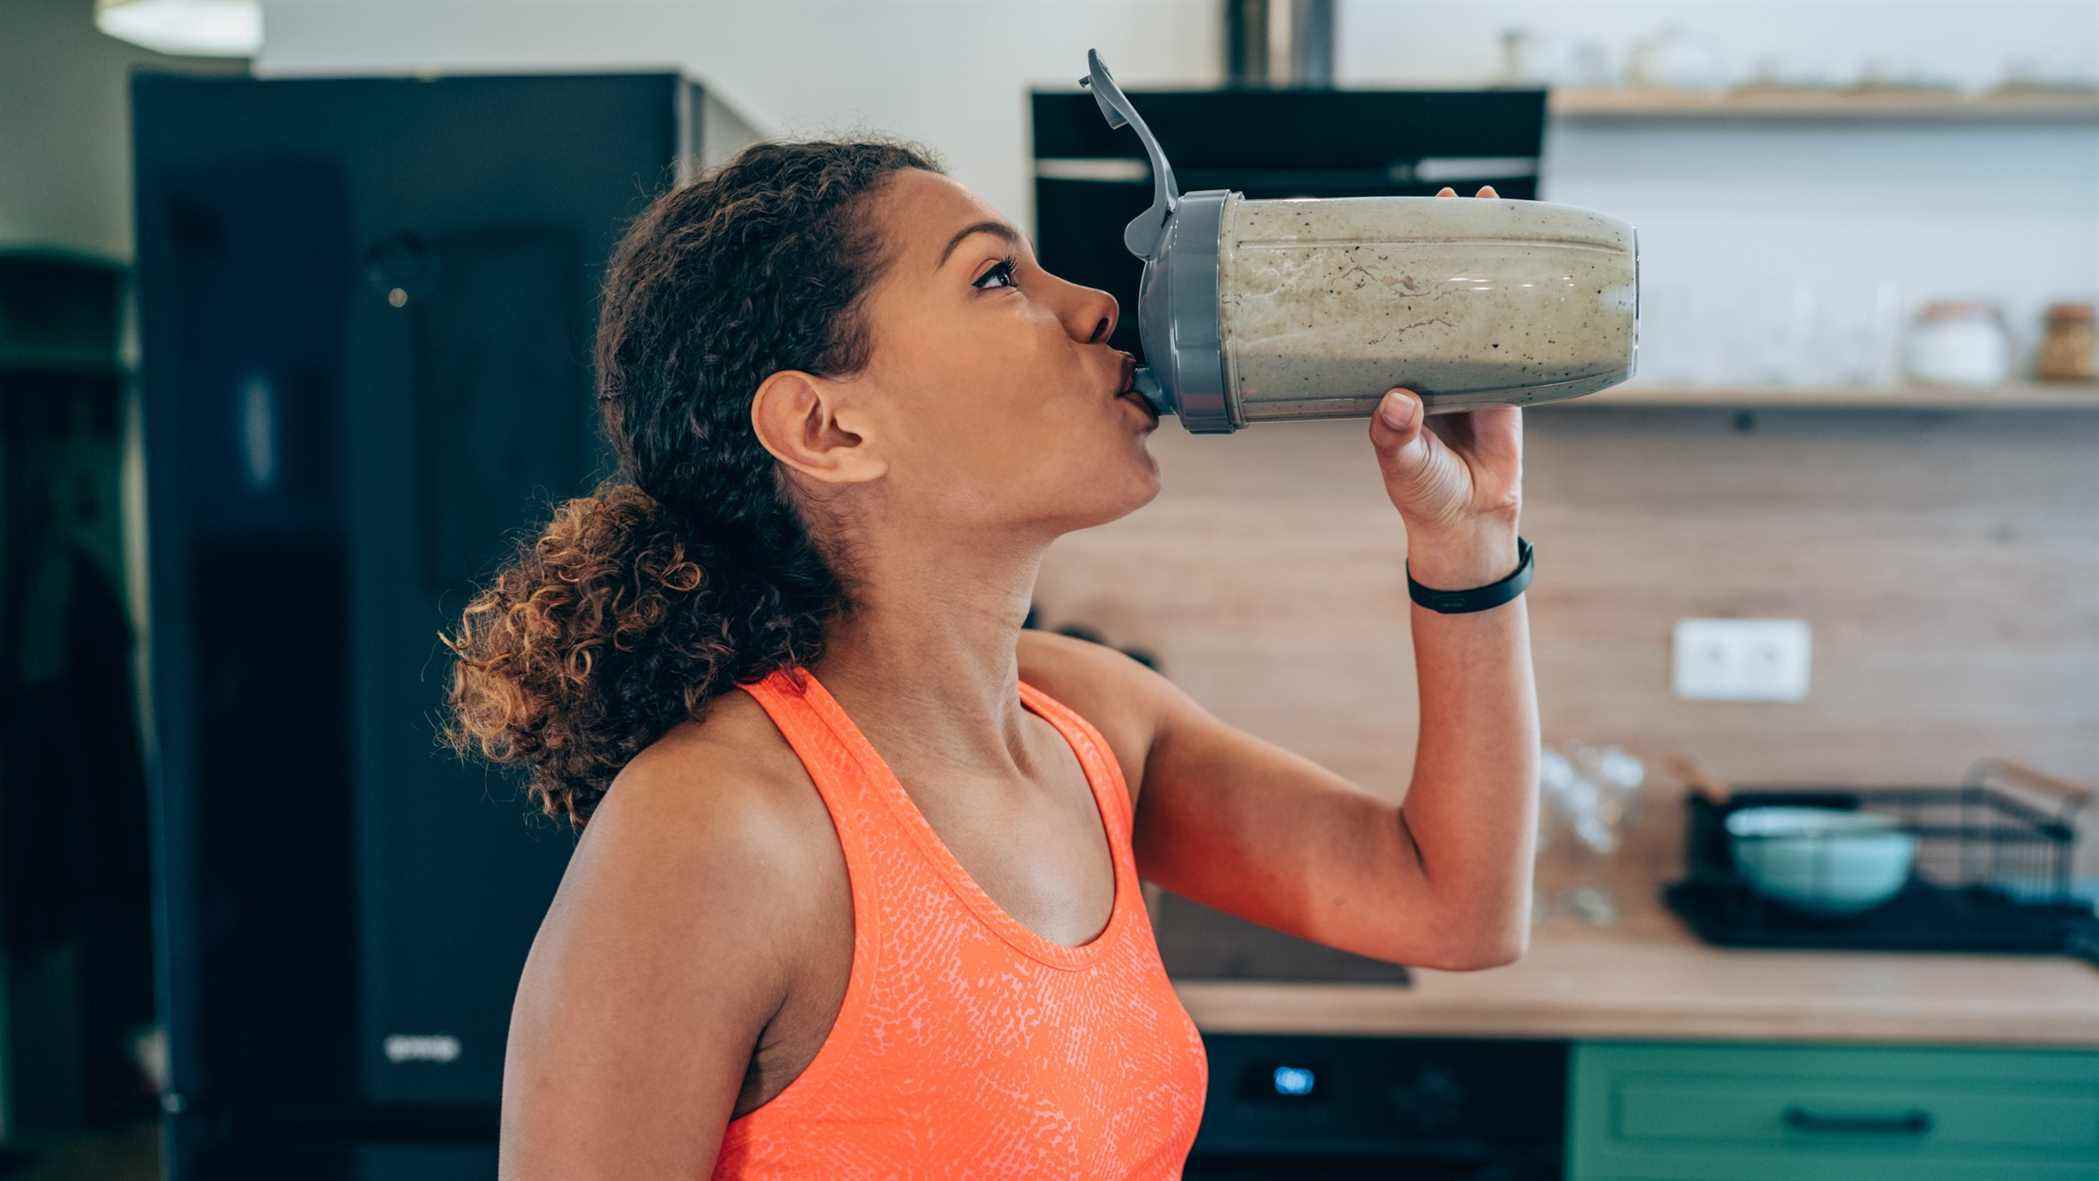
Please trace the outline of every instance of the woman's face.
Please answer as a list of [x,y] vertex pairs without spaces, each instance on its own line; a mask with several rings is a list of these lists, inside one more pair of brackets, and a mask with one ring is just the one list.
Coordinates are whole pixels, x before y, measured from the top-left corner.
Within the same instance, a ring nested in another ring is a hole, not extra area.
[[[859,484],[885,522],[905,521],[975,543],[1019,532],[1047,537],[1111,521],[1149,502],[1159,491],[1158,469],[1145,444],[1157,421],[1134,397],[1121,397],[1129,355],[1108,345],[1119,311],[1110,294],[1067,282],[1040,267],[1027,240],[967,187],[934,172],[907,170],[891,175],[873,207],[888,251],[887,269],[868,295],[864,313],[873,341],[867,370],[842,382],[823,380],[758,417],[775,421],[768,442],[793,432],[808,446],[828,437],[827,482]],[[806,420],[826,414],[815,401],[828,403],[829,435]]]

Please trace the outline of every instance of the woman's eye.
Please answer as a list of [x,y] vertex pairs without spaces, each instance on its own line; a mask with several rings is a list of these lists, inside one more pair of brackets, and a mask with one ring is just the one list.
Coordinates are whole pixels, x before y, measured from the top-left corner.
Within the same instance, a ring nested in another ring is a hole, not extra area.
[[1003,286],[1012,286],[1014,282],[1013,275],[1015,260],[1008,257],[998,263],[972,284],[979,289],[995,289],[987,281],[995,278],[1003,278]]

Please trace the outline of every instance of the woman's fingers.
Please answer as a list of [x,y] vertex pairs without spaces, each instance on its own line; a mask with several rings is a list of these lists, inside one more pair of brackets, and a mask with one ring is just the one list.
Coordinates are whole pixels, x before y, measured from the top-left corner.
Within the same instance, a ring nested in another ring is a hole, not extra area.
[[1456,197],[1454,189],[1448,186],[1444,186],[1439,192],[1435,194],[1438,198],[1445,197]]
[[1479,198],[1498,198],[1498,194],[1491,184],[1481,187],[1476,196]]
[[1425,410],[1419,395],[1404,389],[1389,390],[1371,418],[1369,434],[1390,500],[1407,520],[1444,521],[1460,516],[1469,498],[1469,471],[1460,457],[1447,446],[1440,435],[1424,426]]

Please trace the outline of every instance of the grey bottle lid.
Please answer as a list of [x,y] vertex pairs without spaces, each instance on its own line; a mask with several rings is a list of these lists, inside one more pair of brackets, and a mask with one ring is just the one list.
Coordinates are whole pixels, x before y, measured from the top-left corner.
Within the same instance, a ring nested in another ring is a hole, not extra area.
[[1124,246],[1144,263],[1138,298],[1138,325],[1149,364],[1136,370],[1135,389],[1161,414],[1176,413],[1190,432],[1223,433],[1237,429],[1228,394],[1222,345],[1218,262],[1223,210],[1231,190],[1209,190],[1180,194],[1169,162],[1146,124],[1120,89],[1096,50],[1088,50],[1089,76],[1079,82],[1091,91],[1111,128],[1133,127],[1150,158],[1154,187],[1153,204],[1125,226]]

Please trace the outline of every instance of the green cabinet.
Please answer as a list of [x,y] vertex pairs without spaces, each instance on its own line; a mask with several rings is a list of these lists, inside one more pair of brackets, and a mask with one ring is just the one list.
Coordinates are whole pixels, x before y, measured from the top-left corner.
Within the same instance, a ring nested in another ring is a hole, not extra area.
[[2099,1052],[1919,1047],[1584,1041],[1570,1055],[1568,1181],[1963,1181],[2078,1178],[2099,1181]]

